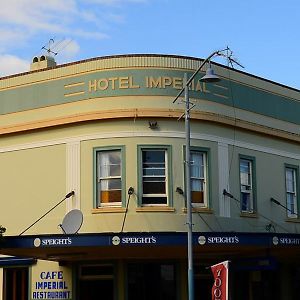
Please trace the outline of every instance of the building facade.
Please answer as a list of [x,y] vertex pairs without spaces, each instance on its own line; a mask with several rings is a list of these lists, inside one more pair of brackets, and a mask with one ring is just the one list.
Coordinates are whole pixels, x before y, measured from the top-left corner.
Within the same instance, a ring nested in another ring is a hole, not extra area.
[[[51,299],[93,300],[100,299],[126,300],[145,299],[187,299],[187,221],[184,178],[185,148],[184,103],[180,100],[173,104],[174,97],[183,86],[184,74],[191,75],[202,61],[195,58],[166,55],[121,55],[93,59],[57,66],[52,58],[45,56],[34,58],[29,72],[0,78],[0,165],[1,199],[0,223],[7,229],[1,240],[0,281],[0,300]],[[193,239],[195,299],[209,299],[213,279],[208,267],[224,260],[230,260],[230,299],[258,300],[263,299],[297,299],[300,280],[300,266],[298,255],[300,248],[299,201],[300,129],[300,94],[297,90],[214,63],[215,72],[222,78],[219,83],[203,83],[199,80],[203,74],[199,73],[191,83],[190,96],[194,106],[191,112],[191,195],[193,210]]]

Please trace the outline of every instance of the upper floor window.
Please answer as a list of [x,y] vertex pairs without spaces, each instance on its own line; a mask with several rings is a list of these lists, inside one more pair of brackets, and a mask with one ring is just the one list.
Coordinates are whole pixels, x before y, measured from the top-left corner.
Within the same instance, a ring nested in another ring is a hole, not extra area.
[[191,198],[193,206],[206,207],[207,205],[208,192],[207,177],[207,153],[193,150],[190,154],[190,163],[191,169],[190,167],[191,183]]
[[290,167],[286,167],[285,170],[286,191],[287,212],[289,218],[297,218],[297,196],[298,198],[297,191],[297,169],[295,168]]
[[168,184],[169,154],[167,148],[156,148],[152,147],[142,148],[140,146],[140,157],[141,163],[140,167],[141,173],[140,183],[141,195],[141,205],[168,205],[168,190],[169,192]]
[[240,186],[241,198],[240,202],[241,208],[241,212],[252,213],[253,213],[255,209],[254,192],[254,161],[255,160],[246,158],[240,157],[239,165],[240,171]]
[[122,153],[121,149],[113,149],[109,150],[99,150],[96,152],[97,166],[97,207],[104,206],[121,206],[122,202]]

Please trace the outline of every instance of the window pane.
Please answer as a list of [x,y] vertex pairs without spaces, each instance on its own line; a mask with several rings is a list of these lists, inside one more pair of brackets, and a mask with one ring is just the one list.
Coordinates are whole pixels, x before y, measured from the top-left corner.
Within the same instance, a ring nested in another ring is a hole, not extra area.
[[244,211],[251,211],[252,209],[250,199],[250,193],[242,193],[241,206],[241,210]]
[[242,160],[240,162],[240,174],[241,184],[244,185],[251,185],[251,163],[250,161]]
[[289,194],[288,192],[287,197],[287,206],[289,210],[289,213],[294,214],[295,214],[295,198],[293,194]]
[[290,168],[286,168],[285,172],[286,174],[286,198],[288,211],[287,212],[289,217],[297,217],[297,212],[298,214],[297,207],[297,195],[296,190],[297,192],[296,179],[296,169]]
[[101,180],[100,183],[100,189],[103,190],[112,190],[121,189],[121,179],[110,179],[106,180]]
[[204,195],[203,191],[191,191],[191,196],[193,204],[194,203],[204,203]]
[[155,262],[150,263],[132,263],[128,264],[127,270],[128,278],[128,284],[127,295],[126,299],[135,300],[161,300],[178,299],[177,295],[177,282],[178,276],[176,276],[176,269],[175,265],[171,264],[163,264]]
[[191,163],[191,177],[202,178],[204,178],[204,164],[203,153],[192,152],[191,155],[190,159]]
[[121,169],[122,171],[121,162],[121,150],[106,150],[104,151],[100,151],[97,153],[98,175],[97,189],[98,199],[98,205],[109,203],[121,203],[122,199],[122,190]]
[[165,161],[165,151],[163,150],[143,150],[143,163],[149,163],[150,165],[154,163],[164,163]]
[[167,197],[163,196],[158,196],[160,197],[156,196],[158,197],[144,197],[142,198],[143,204],[163,204],[163,205],[167,204]]
[[157,181],[153,182],[144,182],[143,185],[143,194],[165,194],[166,192],[165,182],[160,182]]
[[149,167],[146,168],[144,164],[143,175],[153,176],[160,175],[164,176],[165,174],[165,169],[163,168],[157,168],[151,167],[153,168],[147,168]]
[[120,176],[121,174],[121,151],[117,150],[113,150],[115,151],[102,151],[98,153],[99,168],[98,173],[100,177],[100,178],[112,176]]
[[201,180],[195,179],[191,179],[191,190],[194,191],[203,191],[203,181]]
[[148,149],[146,150],[142,150],[142,167],[143,181],[142,185],[143,193],[142,204],[166,204],[167,200],[166,193],[167,195],[166,176],[166,150]]
[[294,174],[295,170],[287,168],[286,171],[286,186],[287,192],[295,192],[295,179],[294,181],[295,177]]
[[241,211],[246,212],[250,212],[252,213],[254,208],[253,197],[252,172],[252,161],[250,160],[244,159],[240,159],[240,180],[241,202]]
[[121,202],[121,190],[113,190],[109,191],[101,191],[99,196],[101,200],[101,203],[108,203]]
[[203,152],[195,151],[191,151],[190,162],[191,160],[191,166],[190,170],[191,174],[191,198],[194,205],[201,204],[199,205],[204,206],[205,203],[206,205],[206,197],[207,197],[205,188],[205,183],[207,179],[206,177],[206,173],[205,172],[207,167],[206,162],[206,154]]

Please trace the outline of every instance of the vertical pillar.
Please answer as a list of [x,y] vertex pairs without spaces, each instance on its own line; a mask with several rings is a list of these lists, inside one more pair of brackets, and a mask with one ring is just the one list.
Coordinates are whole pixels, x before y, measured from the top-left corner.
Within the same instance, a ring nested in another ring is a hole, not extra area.
[[225,217],[230,217],[230,198],[226,197],[223,196],[223,190],[226,189],[229,193],[229,153],[228,144],[220,142],[218,144],[218,160],[219,182],[219,210],[220,216]]
[[3,269],[4,268],[0,268],[0,300],[3,300],[3,293],[4,291],[3,292],[4,286],[3,286],[4,284]]
[[69,211],[72,209],[80,209],[80,142],[78,141],[79,142],[74,142],[66,144],[66,193],[68,193],[73,190],[75,193],[72,203],[71,201],[66,201],[67,208],[66,206],[67,211]]

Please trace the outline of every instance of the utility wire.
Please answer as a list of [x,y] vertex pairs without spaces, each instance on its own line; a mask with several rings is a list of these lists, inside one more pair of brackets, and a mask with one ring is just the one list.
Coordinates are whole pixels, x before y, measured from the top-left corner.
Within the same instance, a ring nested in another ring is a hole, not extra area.
[[74,195],[75,193],[76,192],[72,191],[66,195],[63,199],[54,206],[44,214],[33,223],[20,233],[19,236],[21,236],[23,234],[37,223],[48,214],[58,206],[64,201]]
[[[288,230],[276,222],[260,213],[256,212],[258,215],[272,223],[276,224],[277,226],[281,228],[288,233],[291,233]],[[228,197],[236,201],[236,202],[241,203],[240,200],[235,197],[224,189],[223,191],[223,195]],[[248,225],[252,226],[251,224]]]
[[208,223],[202,216],[200,212],[197,212],[197,214],[206,225],[211,231],[212,232],[216,231],[212,229],[212,228]]

